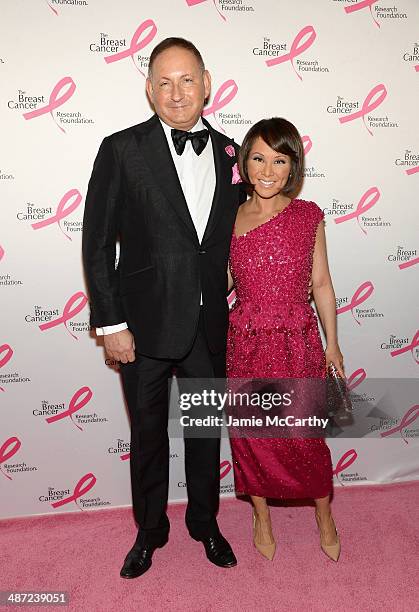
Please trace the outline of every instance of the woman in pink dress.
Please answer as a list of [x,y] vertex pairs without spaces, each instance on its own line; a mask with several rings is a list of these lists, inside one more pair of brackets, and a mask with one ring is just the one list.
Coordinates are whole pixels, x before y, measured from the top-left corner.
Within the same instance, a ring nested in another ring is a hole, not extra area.
[[[328,267],[322,210],[313,202],[295,198],[303,180],[304,158],[303,144],[296,128],[283,118],[273,118],[260,121],[252,127],[245,137],[240,151],[239,162],[241,176],[249,186],[250,198],[239,208],[232,237],[229,268],[230,286],[235,286],[236,300],[230,316],[227,350],[227,375],[229,379],[324,379],[331,363],[343,377],[343,358],[337,341],[335,296]],[[340,552],[340,542],[330,508],[330,495],[332,491],[332,466],[329,448],[322,437],[231,437],[236,493],[251,495],[253,505],[254,543],[260,553],[271,560],[275,554],[275,545],[266,498],[313,498],[316,506],[315,514],[320,534],[321,549],[336,562]],[[326,350],[322,345],[316,316],[306,297],[311,279],[313,296],[326,338]]]

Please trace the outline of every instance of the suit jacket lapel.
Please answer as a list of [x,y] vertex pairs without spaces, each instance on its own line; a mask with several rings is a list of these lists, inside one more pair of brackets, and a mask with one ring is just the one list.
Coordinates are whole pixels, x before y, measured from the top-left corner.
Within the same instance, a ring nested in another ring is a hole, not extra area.
[[203,118],[203,123],[208,129],[210,134],[213,150],[216,179],[216,185],[211,210],[203,238],[202,243],[208,238],[215,228],[220,216],[223,211],[223,194],[225,190],[225,186],[230,184],[231,180],[231,169],[228,160],[230,159],[225,151],[225,139]]
[[[150,128],[144,139],[146,148],[145,157],[155,178],[156,183],[175,210],[181,220],[198,242],[198,237],[190,214],[170,151],[165,134],[157,115],[155,115],[150,122]],[[143,148],[143,144],[138,145]]]

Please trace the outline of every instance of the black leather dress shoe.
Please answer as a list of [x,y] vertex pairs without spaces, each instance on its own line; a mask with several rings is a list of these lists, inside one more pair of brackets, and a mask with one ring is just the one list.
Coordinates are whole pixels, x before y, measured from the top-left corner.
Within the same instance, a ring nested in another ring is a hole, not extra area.
[[237,565],[237,560],[230,545],[224,537],[220,534],[202,540],[205,548],[206,555],[209,561],[220,567],[227,568],[233,567]]
[[156,548],[164,546],[166,542],[159,545],[149,545],[145,544],[141,547],[135,547],[131,549],[126,557],[122,568],[119,575],[123,578],[130,579],[138,577],[148,571],[152,564],[152,556]]

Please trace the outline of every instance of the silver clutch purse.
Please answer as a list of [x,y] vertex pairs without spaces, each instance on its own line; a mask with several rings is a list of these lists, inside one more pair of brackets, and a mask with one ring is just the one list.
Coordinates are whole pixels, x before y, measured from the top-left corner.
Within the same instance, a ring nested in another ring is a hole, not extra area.
[[350,396],[350,392],[347,386],[345,379],[341,377],[338,371],[334,365],[330,364],[328,368],[326,384],[328,414],[336,426],[347,424],[351,421],[352,411],[352,405]]

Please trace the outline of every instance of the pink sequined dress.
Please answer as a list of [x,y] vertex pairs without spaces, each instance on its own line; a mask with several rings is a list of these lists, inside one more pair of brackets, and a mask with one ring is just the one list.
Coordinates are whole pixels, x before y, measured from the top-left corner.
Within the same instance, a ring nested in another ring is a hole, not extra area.
[[[227,375],[229,379],[264,379],[305,378],[316,379],[325,377],[325,359],[316,316],[308,301],[308,287],[311,276],[316,230],[324,216],[322,210],[313,202],[294,198],[285,209],[263,224],[238,237],[233,233],[230,256],[230,268],[234,281],[237,299],[230,315],[227,349]],[[330,452],[323,438],[261,438],[253,437],[230,437],[236,492],[271,498],[317,498],[327,496],[332,491],[332,466]]]

